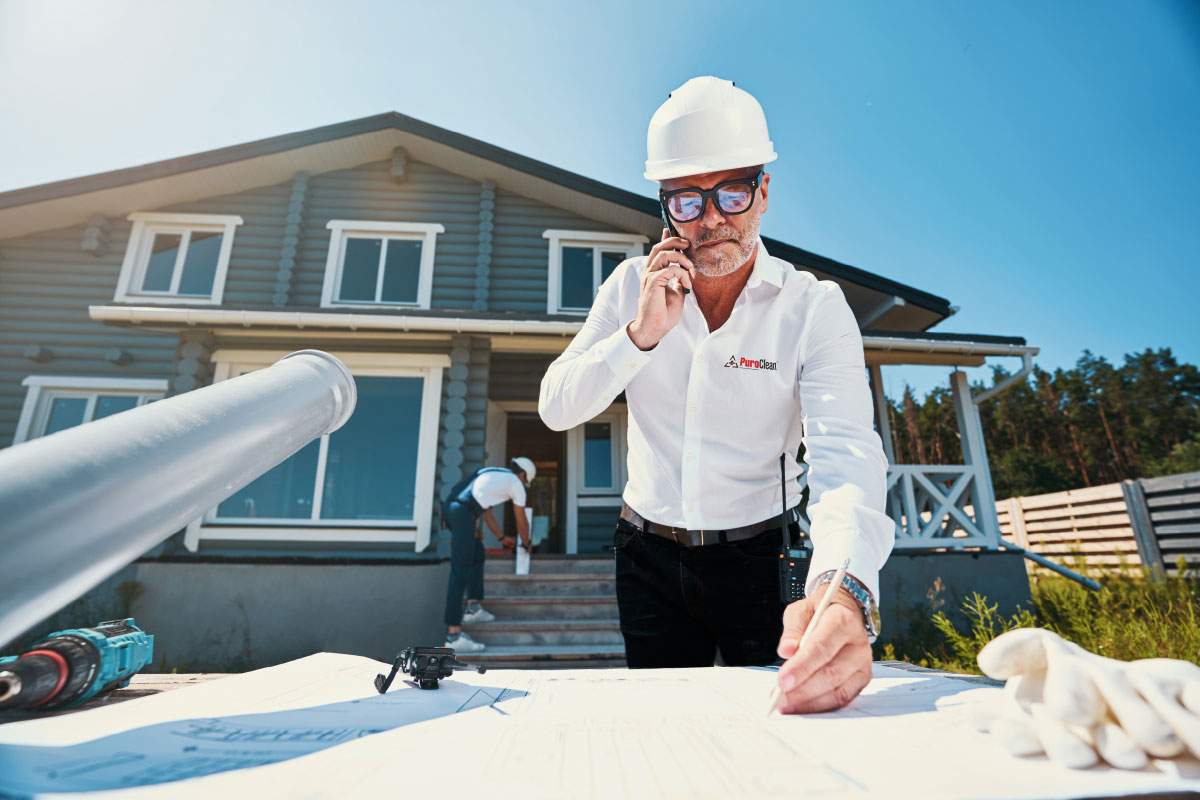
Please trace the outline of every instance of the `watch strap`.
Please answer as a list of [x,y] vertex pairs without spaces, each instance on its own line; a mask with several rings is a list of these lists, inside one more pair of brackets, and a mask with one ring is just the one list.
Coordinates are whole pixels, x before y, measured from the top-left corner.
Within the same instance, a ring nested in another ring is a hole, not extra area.
[[[863,616],[864,627],[868,635],[868,640],[873,643],[879,634],[879,614],[877,604],[873,596],[863,583],[849,573],[845,573],[842,578],[841,583],[842,588],[846,589],[858,603]],[[838,570],[828,570],[818,575],[813,582],[815,587],[832,581]]]

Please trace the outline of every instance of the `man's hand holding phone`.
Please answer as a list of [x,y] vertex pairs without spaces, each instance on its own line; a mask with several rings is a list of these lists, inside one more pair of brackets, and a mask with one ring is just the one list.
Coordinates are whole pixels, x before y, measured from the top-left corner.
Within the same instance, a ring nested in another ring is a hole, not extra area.
[[[640,350],[651,350],[678,322],[681,317],[685,295],[683,289],[691,290],[696,268],[683,252],[691,245],[685,238],[670,235],[670,231],[664,228],[662,241],[652,247],[642,279],[637,317],[627,327],[628,335]],[[679,288],[670,287],[673,278]]]

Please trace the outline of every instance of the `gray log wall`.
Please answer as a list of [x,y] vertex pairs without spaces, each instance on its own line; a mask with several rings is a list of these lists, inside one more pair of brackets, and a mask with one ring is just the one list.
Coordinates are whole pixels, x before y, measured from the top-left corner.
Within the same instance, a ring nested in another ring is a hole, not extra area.
[[[545,312],[548,245],[542,234],[547,228],[606,230],[607,226],[420,162],[400,157],[318,175],[299,173],[287,183],[145,211],[240,215],[244,222],[235,231],[222,308],[319,308],[330,234],[326,226],[330,219],[381,220],[441,223],[447,229],[437,237],[431,305],[440,310]],[[0,241],[0,447],[10,444],[25,395],[21,382],[30,374],[155,378],[170,378],[172,393],[211,381],[211,371],[195,360],[211,350],[213,342],[201,333],[181,341],[176,336],[96,323],[88,318],[87,306],[111,303],[132,225],[125,218],[95,218],[87,224]],[[486,365],[472,361],[472,408],[486,404]]]

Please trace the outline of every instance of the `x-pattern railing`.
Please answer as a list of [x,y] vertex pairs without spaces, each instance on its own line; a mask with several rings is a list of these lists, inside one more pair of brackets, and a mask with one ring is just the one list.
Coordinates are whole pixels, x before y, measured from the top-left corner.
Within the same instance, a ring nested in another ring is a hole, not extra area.
[[[888,467],[886,512],[896,524],[896,549],[925,549],[938,548],[993,547],[999,544],[998,535],[988,532],[997,529],[995,520],[978,519],[973,491],[981,478],[980,471],[971,465],[897,464]],[[806,474],[800,477],[802,487],[806,482]],[[807,519],[801,525],[808,530]]]

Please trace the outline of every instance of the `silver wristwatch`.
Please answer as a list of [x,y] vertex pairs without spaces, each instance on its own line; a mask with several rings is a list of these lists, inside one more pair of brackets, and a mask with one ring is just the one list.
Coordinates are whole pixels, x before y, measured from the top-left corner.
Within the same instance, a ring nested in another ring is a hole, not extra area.
[[[841,584],[857,601],[863,614],[863,620],[869,643],[874,643],[880,633],[881,627],[881,618],[877,604],[870,591],[857,579],[848,573],[843,576]],[[832,581],[837,570],[829,570],[818,575],[813,584],[814,588]]]

